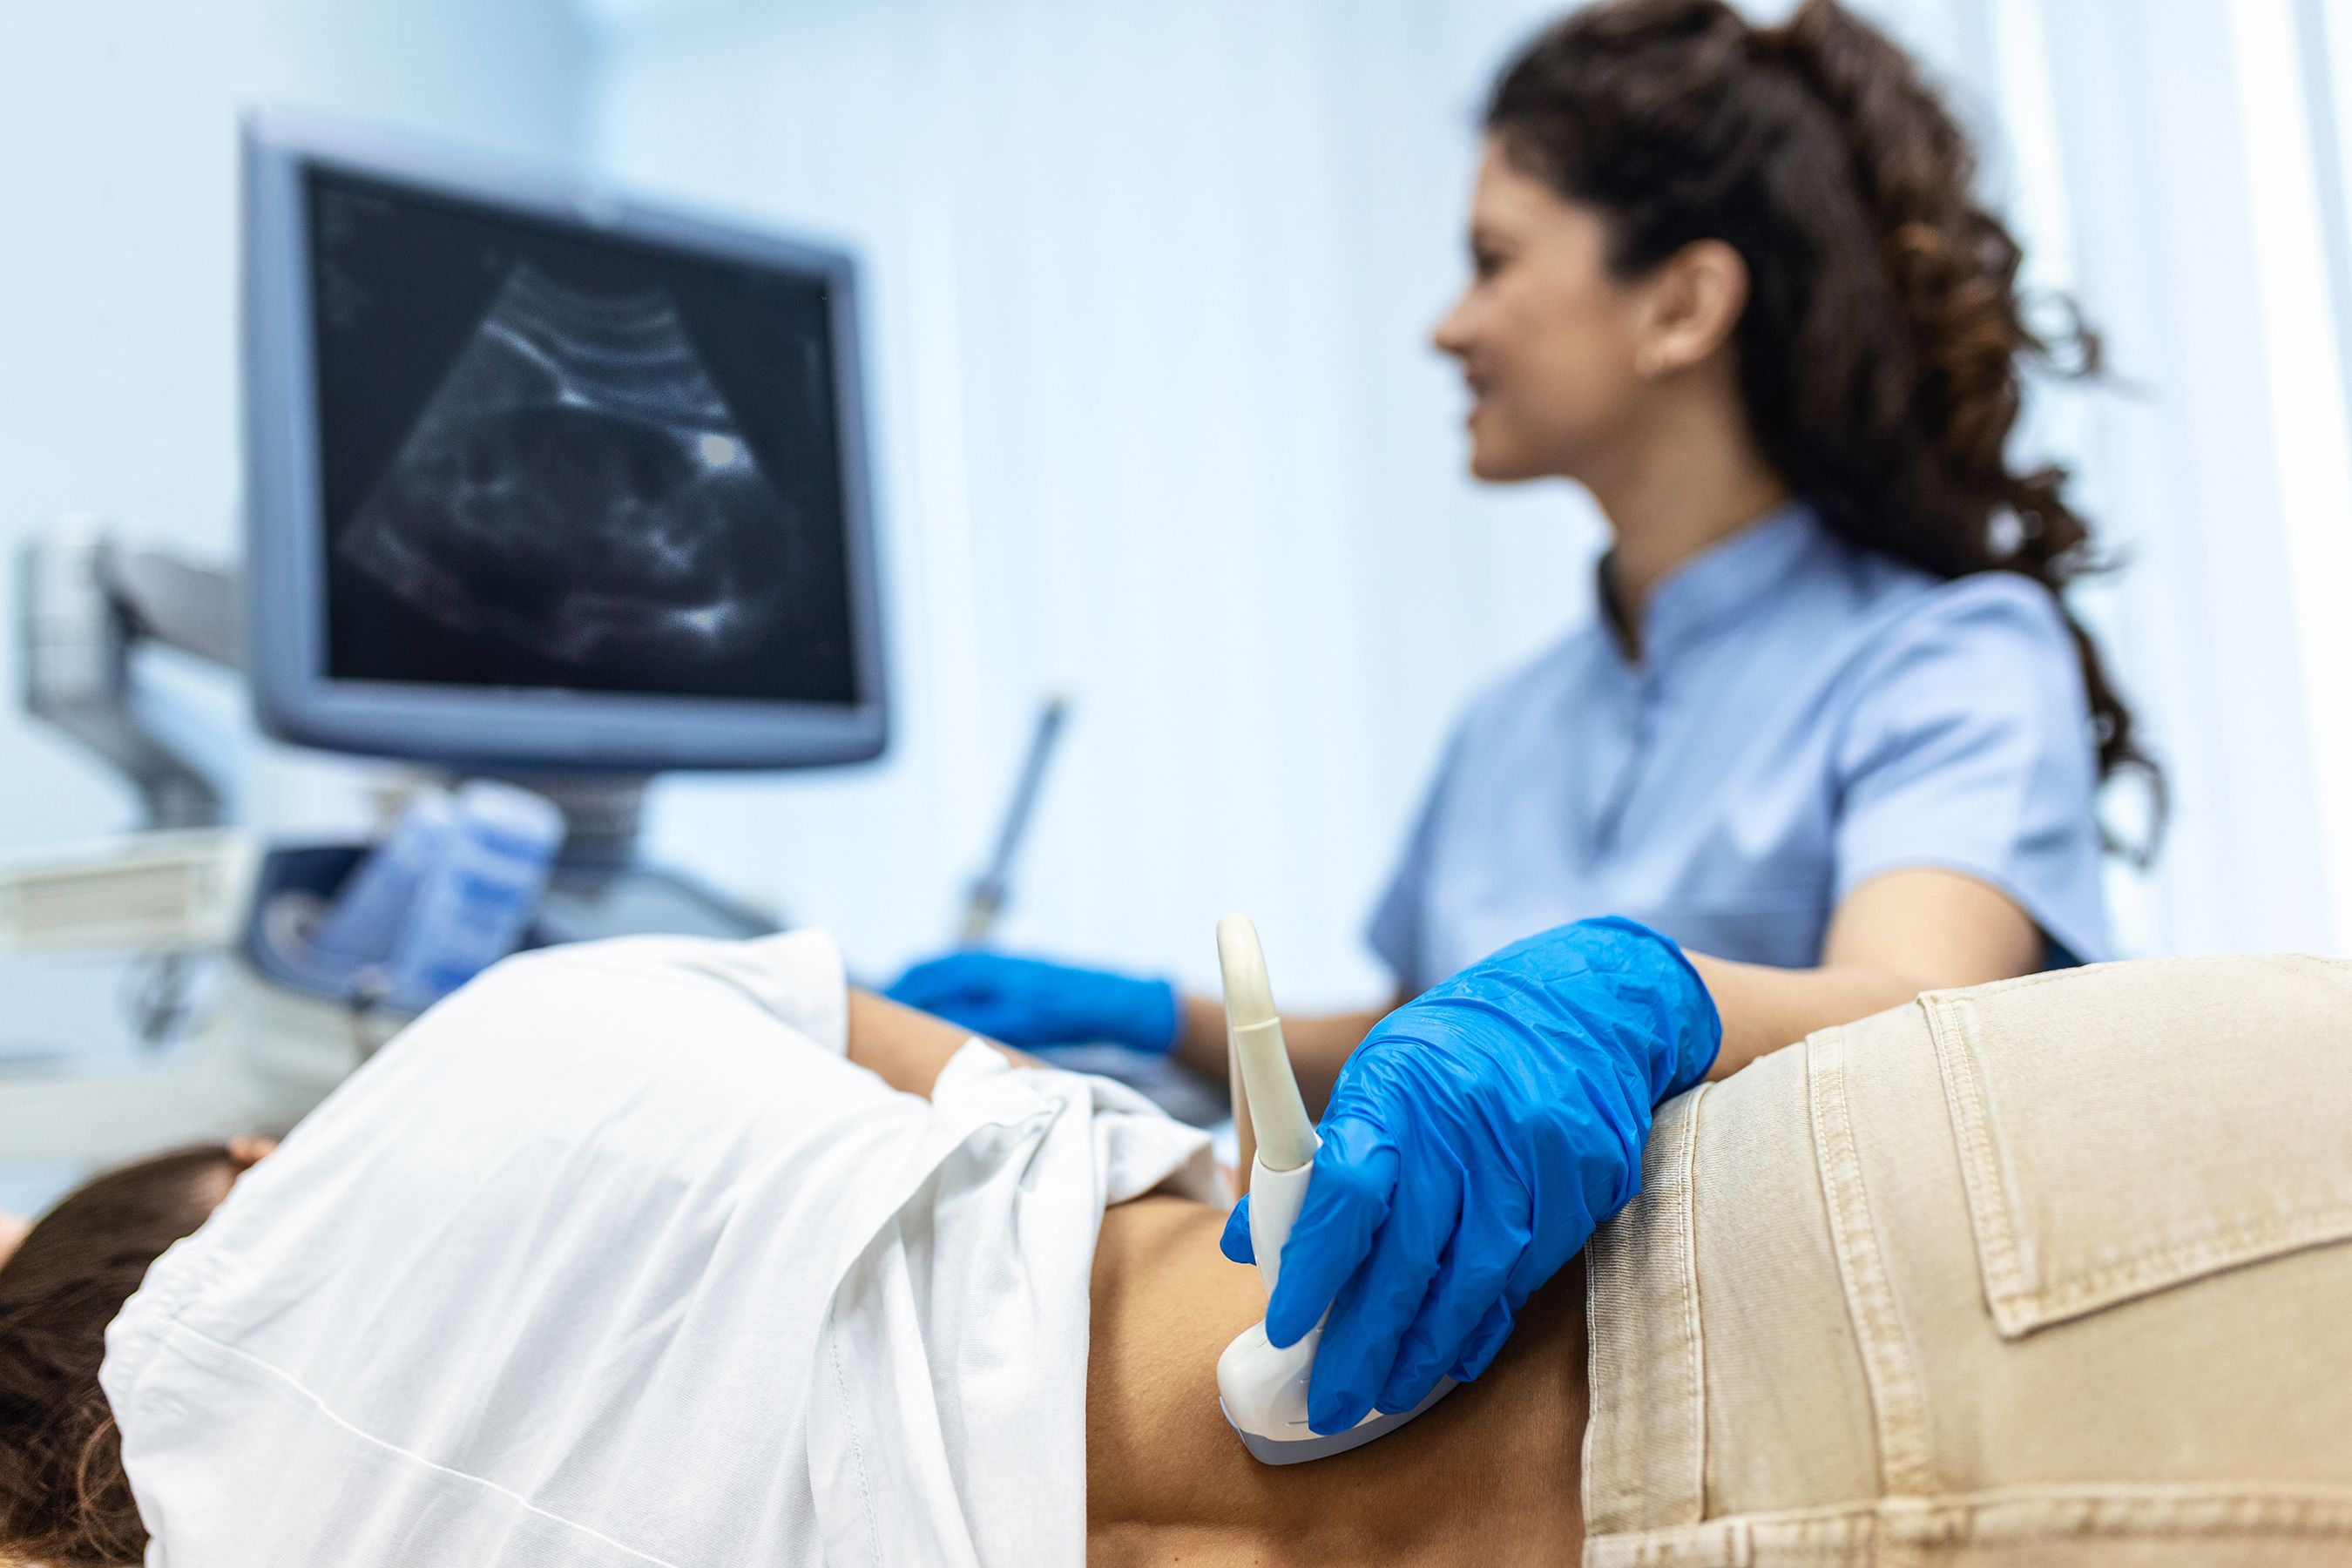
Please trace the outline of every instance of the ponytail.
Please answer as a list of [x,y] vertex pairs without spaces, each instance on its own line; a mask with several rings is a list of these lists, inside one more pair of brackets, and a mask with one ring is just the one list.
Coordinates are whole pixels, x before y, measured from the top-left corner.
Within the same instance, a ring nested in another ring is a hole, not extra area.
[[2098,340],[2071,313],[2055,332],[2029,325],[2016,284],[2022,253],[2005,226],[1975,197],[1975,155],[1958,124],[1902,49],[1832,0],[1806,0],[1782,26],[1753,28],[1723,0],[1603,0],[1539,34],[1504,71],[1486,110],[1486,129],[1513,161],[1610,219],[1612,268],[1635,277],[1700,238],[1729,243],[1747,264],[1751,292],[1735,335],[1744,404],[1765,456],[1836,535],[1946,578],[1996,569],[2042,584],[2065,616],[2081,665],[2102,780],[2133,771],[2148,780],[2161,825],[2164,784],[2093,640],[2063,599],[2067,584],[2099,568],[2087,521],[2068,504],[2063,467],[2012,468],[2007,450],[2030,366],[2087,376],[2099,368]]

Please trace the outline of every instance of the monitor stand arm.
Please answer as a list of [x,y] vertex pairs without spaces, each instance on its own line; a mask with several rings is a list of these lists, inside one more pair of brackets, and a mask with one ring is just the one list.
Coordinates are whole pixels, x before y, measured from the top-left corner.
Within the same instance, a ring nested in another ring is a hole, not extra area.
[[163,549],[124,542],[100,519],[79,514],[61,519],[22,548],[16,621],[23,700],[27,710],[68,733],[125,776],[139,797],[145,828],[217,826],[225,817],[218,784],[145,720],[134,700],[131,656],[142,642],[159,643],[235,670],[242,663],[238,577],[231,569],[193,563]]

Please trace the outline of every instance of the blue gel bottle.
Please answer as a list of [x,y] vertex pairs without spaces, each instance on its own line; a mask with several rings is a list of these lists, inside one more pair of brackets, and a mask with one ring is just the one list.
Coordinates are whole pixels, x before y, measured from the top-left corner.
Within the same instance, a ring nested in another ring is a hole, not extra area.
[[530,921],[564,832],[561,810],[543,797],[509,784],[477,780],[459,790],[447,851],[426,875],[387,968],[389,995],[396,1006],[421,1010],[514,950]]
[[347,879],[310,934],[308,957],[312,967],[329,973],[349,973],[388,958],[400,936],[425,877],[446,855],[457,821],[456,809],[446,791],[431,787],[410,797],[390,832]]

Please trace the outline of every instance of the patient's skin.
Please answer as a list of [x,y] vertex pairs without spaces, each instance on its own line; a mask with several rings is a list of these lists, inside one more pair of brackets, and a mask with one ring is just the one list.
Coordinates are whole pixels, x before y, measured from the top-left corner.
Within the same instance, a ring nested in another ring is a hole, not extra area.
[[1574,1562],[1581,1550],[1580,1448],[1588,1409],[1581,1262],[1530,1299],[1509,1343],[1486,1373],[1403,1427],[1354,1452],[1301,1465],[1267,1468],[1251,1458],[1218,1412],[1214,1363],[1228,1342],[1263,1314],[1265,1298],[1254,1270],[1224,1260],[1217,1247],[1223,1214],[1189,1200],[1152,1195],[1106,1212],[1093,1270],[1087,1420],[1089,1563],[1103,1565],[1449,1563],[1493,1565]]
[[[1185,1198],[1153,1194],[1106,1212],[1092,1274],[1087,1418],[1089,1562],[1100,1568],[1172,1563],[1295,1568],[1361,1563],[1501,1565],[1573,1561],[1581,1549],[1580,1449],[1588,1408],[1581,1263],[1573,1265],[1529,1300],[1510,1342],[1482,1378],[1457,1390],[1409,1426],[1347,1455],[1292,1467],[1264,1467],[1249,1456],[1218,1412],[1214,1363],[1228,1342],[1264,1313],[1265,1295],[1255,1270],[1225,1260],[1217,1247],[1223,1212]],[[902,1090],[927,1095],[941,1066],[969,1037],[964,1031],[869,996],[852,994],[849,1056]]]

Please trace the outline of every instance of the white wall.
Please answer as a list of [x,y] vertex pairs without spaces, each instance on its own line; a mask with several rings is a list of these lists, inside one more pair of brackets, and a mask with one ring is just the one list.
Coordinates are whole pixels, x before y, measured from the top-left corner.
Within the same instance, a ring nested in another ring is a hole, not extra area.
[[731,5],[616,7],[601,75],[599,160],[625,180],[849,238],[867,258],[877,425],[903,721],[887,766],[835,779],[670,790],[659,837],[678,855],[720,864],[842,931],[855,961],[875,974],[945,937],[959,881],[982,853],[1039,694],[1066,688],[1079,704],[1031,844],[1004,941],[1210,976],[1213,918],[1233,907],[1256,915],[1295,999],[1370,999],[1386,984],[1357,936],[1451,714],[1472,681],[1557,633],[1584,601],[1590,514],[1564,490],[1482,495],[1462,479],[1457,382],[1422,341],[1456,284],[1478,84],[1531,8],[1351,0],[1138,7],[914,0],[884,7]]
[[[0,0],[0,605],[13,605],[17,545],[47,518],[70,510],[112,514],[199,552],[229,553],[240,531],[236,300],[236,115],[249,102],[297,105],[549,160],[578,156],[586,110],[587,35],[559,0]],[[252,734],[240,688],[227,676],[159,660],[151,670],[250,816],[283,826],[347,823],[362,815],[353,765],[321,763],[263,746]],[[131,826],[133,800],[116,778],[19,710],[13,623],[0,639],[0,852],[87,838]],[[120,959],[0,961],[0,1058],[71,1051],[94,1060],[131,1047],[122,996],[135,975]],[[74,1172],[13,1167],[0,1148],[0,1208],[37,1206]]]
[[[0,0],[0,602],[12,603],[16,544],[43,520],[69,510],[109,513],[205,551],[233,550],[239,524],[236,293],[236,115],[247,103],[294,104],[548,161],[577,158],[585,125],[588,36],[561,0]],[[88,837],[129,826],[131,798],[114,778],[17,710],[12,626],[0,668],[0,850]],[[250,809],[281,822],[337,808],[336,770],[262,759],[244,724],[242,700],[231,681],[198,678],[185,691],[207,721],[235,737],[219,749]]]

